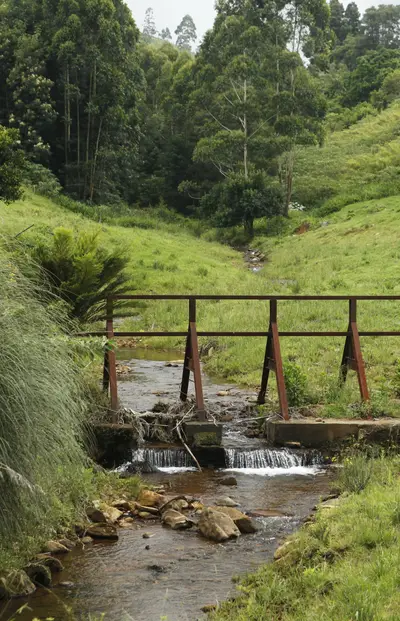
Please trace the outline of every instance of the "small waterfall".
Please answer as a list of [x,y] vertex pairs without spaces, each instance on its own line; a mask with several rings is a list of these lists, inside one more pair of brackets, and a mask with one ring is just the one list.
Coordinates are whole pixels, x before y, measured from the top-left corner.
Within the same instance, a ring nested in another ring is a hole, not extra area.
[[322,458],[320,454],[316,452],[294,452],[287,449],[266,449],[251,450],[225,449],[227,467],[237,469],[257,469],[276,468],[287,469],[295,467],[302,467],[321,464]]
[[133,452],[132,457],[132,462],[146,463],[157,468],[190,468],[195,465],[187,452],[183,449],[146,448],[144,449],[138,449]]

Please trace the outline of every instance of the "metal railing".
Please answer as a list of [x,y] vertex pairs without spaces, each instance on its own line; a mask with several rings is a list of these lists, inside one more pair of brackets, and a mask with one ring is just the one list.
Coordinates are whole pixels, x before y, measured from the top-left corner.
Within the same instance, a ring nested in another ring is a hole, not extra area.
[[[264,405],[271,370],[275,373],[281,414],[285,420],[289,420],[289,410],[283,368],[280,343],[280,337],[341,337],[346,339],[340,369],[339,379],[344,384],[349,370],[354,370],[357,374],[360,393],[362,401],[369,401],[369,394],[360,342],[360,337],[400,337],[400,331],[359,331],[357,323],[357,301],[400,301],[400,296],[341,296],[306,296],[286,295],[278,296],[256,295],[120,295],[107,298],[106,332],[87,332],[81,336],[106,336],[110,344],[115,337],[186,337],[186,344],[180,395],[182,401],[187,400],[191,371],[194,376],[196,403],[199,419],[204,421],[206,417],[203,392],[198,341],[198,337],[263,337],[267,339],[258,403]],[[188,301],[188,329],[184,331],[114,331],[114,322],[113,305],[116,300],[144,300],[148,301],[165,300],[175,300]],[[197,301],[269,301],[270,310],[268,330],[262,331],[197,331]],[[278,331],[278,301],[347,301],[349,305],[348,329],[341,331]],[[110,392],[112,410],[116,412],[118,408],[118,394],[115,347],[111,344],[105,351],[103,382],[104,389]]]

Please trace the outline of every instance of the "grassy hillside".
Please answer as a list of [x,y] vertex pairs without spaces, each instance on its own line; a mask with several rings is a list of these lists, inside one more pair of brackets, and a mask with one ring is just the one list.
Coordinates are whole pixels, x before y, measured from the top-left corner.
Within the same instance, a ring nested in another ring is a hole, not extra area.
[[[226,247],[193,237],[180,228],[170,226],[167,233],[159,229],[126,228],[96,223],[65,210],[48,200],[29,194],[25,201],[8,206],[0,205],[0,217],[4,233],[15,234],[32,223],[35,227],[23,235],[28,240],[39,235],[49,235],[52,229],[60,225],[98,230],[104,244],[126,245],[131,257],[130,270],[138,292],[154,293],[287,294],[354,294],[400,293],[400,282],[398,278],[399,253],[397,246],[397,228],[400,218],[400,197],[355,204],[330,217],[328,223],[312,219],[310,231],[302,235],[255,239],[255,244],[266,252],[268,260],[262,272],[253,275],[245,266],[241,254]],[[338,404],[337,378],[344,342],[339,338],[285,339],[282,344],[284,358],[300,365],[306,375],[308,400],[335,403],[326,413],[334,415],[343,414],[343,409]],[[260,380],[265,344],[264,339],[221,339],[219,343],[213,342],[214,354],[206,359],[209,372],[244,384],[257,386]],[[199,330],[266,330],[268,323],[268,304],[261,302],[204,302],[199,305]],[[368,379],[378,405],[397,395],[400,390],[397,361],[400,357],[400,339],[365,339],[362,343],[366,359]],[[285,303],[281,304],[279,310],[280,329],[285,330],[344,330],[347,326],[347,303]],[[125,327],[135,329],[154,328],[187,329],[187,307],[185,302],[156,302],[137,306],[135,320],[125,320]],[[361,330],[400,329],[398,305],[394,303],[362,303],[359,309]],[[356,382],[352,376],[346,398],[355,399],[357,395]],[[166,341],[156,340],[155,346],[167,346]],[[169,344],[182,346],[182,339]]]
[[307,147],[299,148],[296,157],[294,185],[294,199],[299,201],[307,207],[323,206],[323,210],[327,213],[356,201],[394,195],[400,192],[399,164],[400,160],[400,105],[397,103],[376,116],[368,116],[350,128],[327,135],[323,148]]

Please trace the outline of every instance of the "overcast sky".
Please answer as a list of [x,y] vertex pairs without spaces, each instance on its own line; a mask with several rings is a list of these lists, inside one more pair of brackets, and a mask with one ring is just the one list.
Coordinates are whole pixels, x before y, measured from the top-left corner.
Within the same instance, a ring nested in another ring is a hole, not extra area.
[[[184,15],[188,13],[194,18],[200,40],[204,34],[212,25],[214,20],[215,14],[214,8],[215,0],[125,0],[131,9],[134,17],[139,28],[142,29],[146,9],[149,7],[153,8],[158,31],[168,26],[173,36],[176,28]],[[369,6],[381,4],[389,4],[380,0],[375,2],[370,0],[359,0],[357,3],[361,13]],[[392,4],[398,4],[400,0],[392,0]],[[348,2],[344,0],[345,7]]]

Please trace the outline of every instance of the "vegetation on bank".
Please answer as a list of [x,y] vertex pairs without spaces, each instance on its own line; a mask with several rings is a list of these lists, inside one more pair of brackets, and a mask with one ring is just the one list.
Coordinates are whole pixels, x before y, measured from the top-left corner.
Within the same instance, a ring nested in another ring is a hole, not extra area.
[[370,461],[363,457],[352,455],[345,460],[339,483],[343,495],[337,507],[319,509],[313,522],[303,527],[299,533],[293,535],[277,555],[280,559],[265,566],[240,582],[238,599],[221,605],[217,612],[209,617],[214,621],[256,621],[267,618],[285,621],[317,621],[382,620],[397,621],[400,601],[398,586],[400,575],[399,565],[400,557],[400,461],[398,456],[389,458],[383,456]]

